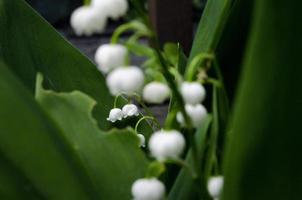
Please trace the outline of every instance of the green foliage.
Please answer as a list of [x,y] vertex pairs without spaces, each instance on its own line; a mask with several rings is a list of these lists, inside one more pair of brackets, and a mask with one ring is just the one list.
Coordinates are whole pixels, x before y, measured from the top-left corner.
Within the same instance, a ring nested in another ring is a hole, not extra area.
[[[67,42],[23,1],[15,0],[5,0],[0,2],[0,26],[1,30],[0,37],[0,59],[6,63],[0,63],[0,119],[0,195],[1,199],[131,199],[130,187],[133,181],[145,175],[148,162],[138,146],[139,140],[132,129],[118,130],[114,129],[109,132],[101,131],[99,127],[106,129],[111,127],[106,118],[114,102],[108,91],[103,77],[92,63]],[[150,133],[153,129],[144,125],[140,131]],[[41,72],[36,83],[36,76],[37,72]],[[45,78],[43,87],[41,73]],[[33,98],[35,90],[37,101]]]
[[99,126],[103,129],[107,129],[110,125],[106,120],[107,115],[113,103],[113,99],[110,95],[104,80],[101,74],[91,62],[77,50],[68,43],[49,25],[40,17],[22,0],[2,0],[0,3],[0,30],[2,30],[0,34],[0,57],[7,65],[22,81],[31,92],[34,93],[36,76],[37,72],[41,72],[45,78],[45,87],[56,91],[69,92],[67,91],[79,90],[93,97],[97,102],[94,112],[94,116],[97,120]]
[[302,1],[296,0],[286,2],[279,0],[256,0],[254,10],[254,18],[248,48],[245,56],[244,69],[241,80],[234,113],[233,128],[227,148],[225,168],[225,186],[223,200],[256,200],[272,199],[276,200],[293,199],[301,199],[301,175],[302,162],[300,154],[301,148],[301,135],[302,129],[300,124],[302,111],[301,102],[302,97],[301,82],[301,61],[299,55],[302,50],[302,43],[301,38],[302,32],[301,23],[302,17],[300,9],[302,5]]

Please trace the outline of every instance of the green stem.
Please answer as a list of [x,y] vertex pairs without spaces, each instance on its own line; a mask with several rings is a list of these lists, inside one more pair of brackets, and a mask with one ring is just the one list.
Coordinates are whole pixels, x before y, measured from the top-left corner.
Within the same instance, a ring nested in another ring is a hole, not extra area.
[[187,69],[185,76],[186,80],[191,81],[193,81],[196,76],[197,73],[202,64],[207,60],[212,60],[214,59],[214,55],[212,54],[202,53],[198,55],[190,62],[190,63]]
[[118,43],[119,39],[121,34],[127,31],[136,31],[136,34],[138,34],[141,36],[149,36],[153,35],[152,31],[145,25],[142,23],[138,21],[131,21],[131,22],[124,24],[118,27],[114,32],[111,38],[111,43],[114,44]]
[[91,4],[91,0],[83,0],[83,5],[87,6]]
[[135,131],[138,135],[138,127],[140,123],[144,120],[149,119],[154,121],[155,123],[155,118],[150,116],[143,116],[143,117],[139,119],[135,126]]

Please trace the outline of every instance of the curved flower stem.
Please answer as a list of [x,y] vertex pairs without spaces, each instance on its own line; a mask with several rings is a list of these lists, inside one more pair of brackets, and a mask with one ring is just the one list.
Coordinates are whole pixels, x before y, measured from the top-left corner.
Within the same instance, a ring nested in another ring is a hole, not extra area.
[[149,119],[155,122],[155,118],[150,116],[143,116],[143,117],[139,119],[135,126],[135,131],[138,135],[138,130],[137,132],[140,123],[144,120]]
[[193,81],[195,76],[198,73],[196,73],[198,70],[201,64],[205,62],[207,60],[213,60],[215,58],[213,54],[203,53],[201,53],[195,57],[194,58],[189,65],[186,72],[185,76],[186,80],[191,81]]
[[161,128],[161,127],[160,123],[150,110],[143,101],[140,96],[141,95],[139,95],[135,93],[133,93],[132,96],[136,98],[134,99],[140,104],[147,114],[148,115],[153,117],[154,119],[154,121],[159,129]]
[[[124,95],[126,96],[126,93],[119,93],[119,94],[115,96],[114,104],[114,108],[118,107],[117,106],[117,102],[119,98],[119,97],[123,97],[124,98],[123,94]],[[128,99],[128,103],[130,100],[131,99]],[[125,97],[125,99],[126,99],[126,98]]]
[[121,34],[127,31],[135,31],[139,33],[140,33],[140,35],[148,36],[152,36],[153,34],[153,32],[144,24],[138,21],[131,21],[118,27],[114,32],[111,38],[111,43],[114,44],[118,43],[119,39]]

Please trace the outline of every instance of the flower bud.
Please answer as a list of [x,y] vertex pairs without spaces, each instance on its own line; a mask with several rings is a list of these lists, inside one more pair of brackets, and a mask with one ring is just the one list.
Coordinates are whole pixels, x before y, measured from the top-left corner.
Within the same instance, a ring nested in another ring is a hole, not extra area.
[[143,92],[143,99],[148,103],[160,104],[170,97],[170,91],[169,87],[165,84],[158,82],[151,82],[144,87]]
[[124,105],[122,109],[123,114],[124,118],[128,117],[137,116],[139,115],[139,111],[136,105],[132,104],[126,104],[128,105]]
[[186,104],[191,104],[193,105],[201,103],[205,98],[206,94],[206,92],[204,88],[200,83],[196,82],[184,82],[181,84],[180,91],[184,100]]
[[103,44],[105,45],[101,45],[97,50],[95,56],[95,60],[97,64],[99,70],[104,73],[107,73],[113,69],[124,65],[127,54],[127,50],[123,45],[117,44]]
[[123,16],[127,13],[128,9],[128,1],[126,0],[92,0],[91,5],[97,9],[101,10],[106,12],[107,16],[115,20]]
[[223,176],[215,176],[217,177],[212,177],[208,180],[208,184],[207,186],[209,193],[210,194],[212,198],[216,199],[220,199],[219,198],[222,192],[223,186],[224,181]]
[[118,108],[114,108],[113,110],[112,108],[109,114],[109,118],[108,116],[107,120],[112,122],[113,123],[117,121],[118,120],[122,120],[123,116],[123,114],[122,110]]
[[139,68],[134,66],[130,66],[126,67],[122,67],[115,69],[111,72],[108,75],[106,81],[112,95],[117,95],[121,93],[125,93],[130,95],[134,93],[140,93],[144,83],[144,75],[143,71]]
[[89,36],[93,34],[94,33],[100,33],[104,31],[106,26],[107,20],[106,14],[103,13],[98,11],[92,7],[87,6],[83,6],[78,8],[72,13],[70,20],[71,25],[76,34],[76,35],[80,36],[82,35]]
[[164,161],[168,159],[175,159],[179,158],[185,147],[185,140],[182,134],[179,132],[175,130],[170,130],[172,131],[160,131],[153,133],[149,141],[149,148],[153,157],[154,157],[159,161]]
[[163,183],[157,179],[156,178],[152,178],[148,179],[146,178],[144,179],[139,179],[134,182],[131,189],[133,197],[134,200],[161,200],[164,198],[165,192],[165,187]]
[[[203,125],[204,121],[205,120],[207,115],[207,111],[205,107],[201,104],[194,105],[186,104],[185,107],[185,109],[187,113],[191,120],[192,124],[194,128],[198,128]],[[181,112],[178,112],[176,117],[178,122],[183,126],[185,125],[185,121],[183,116]]]
[[139,147],[145,147],[145,136],[141,134],[137,134],[138,137],[140,141]]

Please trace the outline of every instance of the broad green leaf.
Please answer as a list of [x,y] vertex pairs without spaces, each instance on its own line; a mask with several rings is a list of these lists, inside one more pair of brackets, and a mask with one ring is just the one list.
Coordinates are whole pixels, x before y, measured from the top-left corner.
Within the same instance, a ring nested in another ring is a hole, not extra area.
[[[197,180],[194,180],[191,174],[188,170],[184,168],[180,171],[178,176],[169,194],[168,199],[172,200],[176,200],[191,199],[189,200],[199,199],[197,195],[203,195],[205,200],[206,199],[210,199],[207,197],[207,193],[205,190],[205,185],[201,188],[198,183]],[[200,161],[204,160],[204,155],[207,144],[206,142],[211,122],[212,122],[212,116],[209,115],[203,127],[200,128],[196,131],[195,138],[197,142],[198,152],[198,157]],[[186,158],[186,162],[190,164],[192,164],[192,156],[191,149],[187,154]],[[204,178],[200,181],[205,182]]]
[[186,69],[185,74],[186,79],[190,80],[194,80],[192,76],[198,73],[198,68],[193,68],[190,65],[198,55],[205,54],[213,54],[217,47],[218,42],[219,42],[226,23],[229,19],[229,16],[232,10],[233,3],[241,0],[208,0],[204,11],[198,26],[196,34],[193,43],[189,58],[188,59],[188,64]]
[[92,97],[97,101],[97,105],[94,111],[94,115],[102,129],[108,128],[110,124],[105,119],[113,103],[113,100],[109,93],[104,80],[101,74],[91,62],[77,50],[73,47],[61,36],[44,20],[22,0],[0,0],[0,57],[33,93],[35,88],[35,80],[37,72],[42,72],[45,78],[45,87],[53,90],[65,92],[76,90],[82,91]]
[[25,176],[18,172],[18,171],[10,162],[10,161],[2,157],[4,155],[1,155],[0,160],[0,199],[8,199],[12,200],[27,199],[42,199],[42,197],[39,193],[35,191],[35,189],[28,181]]
[[[7,182],[8,186],[4,186],[3,190],[7,192],[9,190],[20,190],[21,188],[14,188],[13,186],[18,187],[18,182],[24,179],[28,180],[27,188],[34,188],[43,198],[62,199],[90,199],[96,197],[96,192],[93,190],[89,180],[83,170],[78,164],[78,160],[75,156],[75,151],[65,138],[62,137],[62,134],[53,121],[42,111],[26,88],[22,84],[8,69],[2,62],[0,65],[0,103],[1,107],[0,112],[0,157],[10,161],[10,165],[15,167],[9,167],[10,172],[5,174],[12,177],[1,178],[1,184],[4,184],[8,178],[12,183]],[[34,195],[30,190],[28,195]],[[19,194],[25,193],[22,189]],[[17,175],[20,180],[15,180]],[[1,170],[2,175],[5,172]]]
[[302,130],[301,123],[302,103],[301,76],[302,72],[300,55],[302,51],[302,42],[301,38],[302,32],[301,22],[302,18],[301,11],[302,2],[298,0],[287,2],[279,0],[256,0],[254,10],[254,16],[248,48],[245,57],[244,67],[234,112],[233,129],[227,147],[225,166],[225,184],[223,200],[256,200],[272,199],[276,200],[295,199],[301,199],[302,177],[302,158],[300,154],[302,142]]
[[201,52],[206,53],[210,53],[214,52],[217,44],[221,36],[221,33],[228,18],[232,5],[236,0],[208,0],[204,11],[198,26],[188,61],[190,63],[196,55],[200,54]]
[[44,198],[50,199],[130,199],[132,182],[136,179],[145,176],[147,161],[144,155],[138,147],[138,139],[131,130],[113,130],[107,133],[99,131],[90,113],[95,103],[91,98],[81,92],[63,93],[57,93],[39,88],[37,95],[42,110],[24,87],[5,66],[0,65],[0,87],[1,91],[0,100],[1,109],[0,114],[0,157],[6,157],[17,170],[11,174],[22,174],[18,181],[16,177],[8,178],[12,182],[9,190],[19,190],[17,182],[22,180],[23,175],[28,181],[28,188],[34,188],[34,191]]
[[76,91],[69,93],[56,93],[42,88],[42,77],[38,75],[37,88],[37,100],[42,107],[56,123],[60,127],[65,138],[67,138],[75,150],[83,166],[99,194],[99,198],[104,199],[118,199],[123,198],[130,199],[131,189],[131,184],[138,178],[143,177],[146,171],[147,161],[139,147],[139,139],[132,130],[113,130],[107,133],[99,131],[94,120],[91,115],[91,111],[95,105],[95,101],[88,96],[80,92]]

